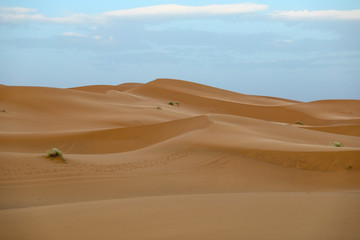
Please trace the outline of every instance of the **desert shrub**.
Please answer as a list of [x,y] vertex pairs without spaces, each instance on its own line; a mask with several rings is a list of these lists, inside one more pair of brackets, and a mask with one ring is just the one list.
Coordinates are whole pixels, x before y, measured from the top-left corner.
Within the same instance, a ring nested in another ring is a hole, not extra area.
[[304,125],[304,123],[300,121],[295,121],[294,124]]
[[343,144],[339,142],[335,141],[332,143],[331,142],[331,146],[336,147],[343,147]]
[[177,105],[175,106],[179,107],[181,103],[177,101],[178,102],[169,101],[168,104],[173,106]]
[[159,106],[157,106],[156,109],[161,110],[163,109]]
[[46,157],[49,158],[53,159],[58,157],[59,158],[64,162],[66,162],[65,158],[64,158],[63,154],[60,150],[56,148],[53,148],[49,150],[48,149]]

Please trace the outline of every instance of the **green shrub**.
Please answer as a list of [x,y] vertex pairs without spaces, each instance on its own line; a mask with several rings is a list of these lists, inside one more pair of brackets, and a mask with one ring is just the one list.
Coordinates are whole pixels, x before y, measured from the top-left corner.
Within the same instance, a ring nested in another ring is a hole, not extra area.
[[156,109],[161,110],[163,109],[159,106],[157,106]]
[[295,121],[294,124],[304,125],[304,123],[300,121]]
[[332,143],[331,142],[331,146],[336,147],[343,147],[343,144],[339,142],[335,141]]
[[56,148],[53,148],[49,150],[48,149],[46,157],[49,158],[53,159],[59,157],[63,162],[67,162],[66,161],[64,157],[63,154],[60,150]]
[[173,101],[169,101],[168,104],[173,106],[177,105],[175,106],[179,107],[181,103],[177,101],[177,102],[174,103]]

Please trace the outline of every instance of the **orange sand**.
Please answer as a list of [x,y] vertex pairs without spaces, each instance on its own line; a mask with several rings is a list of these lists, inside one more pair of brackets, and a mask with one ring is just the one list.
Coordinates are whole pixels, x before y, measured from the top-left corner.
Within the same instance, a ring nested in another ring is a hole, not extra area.
[[[360,100],[327,100],[304,103],[285,99],[246,95],[179,80],[159,79],[145,84],[129,83],[116,86],[97,85],[68,89],[37,87],[13,87],[0,85],[0,109],[0,131],[0,239],[360,239],[360,118]],[[46,151],[55,146],[64,153],[67,163],[45,158]],[[334,141],[341,142],[345,147],[329,146]],[[304,125],[293,123],[300,120]]]

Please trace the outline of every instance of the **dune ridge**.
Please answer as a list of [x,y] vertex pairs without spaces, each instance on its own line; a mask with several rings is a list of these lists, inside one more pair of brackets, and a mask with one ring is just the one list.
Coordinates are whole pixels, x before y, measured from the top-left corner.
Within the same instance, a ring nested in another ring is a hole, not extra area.
[[[274,234],[268,239],[359,239],[360,233],[352,226],[360,223],[359,214],[351,211],[351,207],[359,209],[358,202],[360,186],[360,100],[325,100],[310,102],[302,102],[274,97],[247,95],[181,80],[169,79],[159,79],[146,83],[126,83],[115,86],[99,85],[62,89],[43,87],[0,86],[0,233],[0,238],[13,239],[31,239],[30,235],[37,239],[71,237],[71,232],[76,233],[73,238],[118,239],[120,235],[128,239],[144,239],[145,234],[150,239],[220,239],[225,236],[229,239],[264,239],[268,230]],[[320,214],[329,214],[329,218],[335,216],[328,212],[333,208],[338,208],[336,219],[321,218],[319,229],[333,225],[333,231],[314,232],[310,225],[304,228],[304,221]],[[64,227],[70,218],[66,211],[78,211],[78,226],[55,237],[52,232]],[[57,146],[63,153],[67,162],[45,158],[46,150]],[[254,213],[252,223],[258,222],[261,233],[257,234],[241,215],[245,210],[247,218],[253,217],[244,206],[249,206]],[[152,213],[168,230],[158,228],[140,219]],[[90,230],[87,236],[83,230],[86,225],[93,225],[98,216],[109,225]],[[120,232],[115,221],[125,222],[130,220],[126,227],[133,230]],[[43,218],[54,218],[41,234]],[[182,215],[178,220],[171,220],[168,225],[164,223],[173,214]],[[216,228],[216,221],[209,220],[211,215],[224,220]],[[147,229],[138,234],[134,234],[137,225]],[[19,221],[24,232],[14,233]],[[270,208],[278,210],[280,214],[272,217]],[[262,220],[258,219],[262,211],[269,214]],[[103,213],[113,209],[113,218]],[[333,147],[334,142],[340,142],[344,147]],[[194,226],[185,224],[194,217]],[[300,217],[291,223],[292,214]],[[271,229],[267,221],[275,221]],[[325,207],[321,204],[328,200],[330,204]],[[256,203],[261,205],[261,210],[256,210]],[[341,228],[344,221],[348,224],[346,228]],[[219,208],[227,209],[224,215]],[[161,210],[163,205],[167,210]]]
[[[212,123],[205,115],[184,119],[175,120],[162,123],[129,127],[90,130],[86,131],[53,132],[47,133],[17,133],[13,134],[9,133],[5,133],[0,136],[1,150],[5,152],[11,152],[16,151],[18,145],[22,145],[22,151],[31,153],[36,152],[40,152],[46,146],[58,146],[68,153],[87,154],[112,153],[127,152],[142,148],[180,135],[206,127]],[[93,143],[96,138],[96,144]],[[31,142],[31,144],[26,144]]]

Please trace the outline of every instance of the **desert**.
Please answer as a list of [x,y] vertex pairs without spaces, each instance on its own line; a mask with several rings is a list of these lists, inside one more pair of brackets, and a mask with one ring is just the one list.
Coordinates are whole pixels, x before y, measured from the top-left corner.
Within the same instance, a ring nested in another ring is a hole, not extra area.
[[[59,88],[0,85],[0,239],[17,239],[243,239],[360,239],[360,100],[324,100],[305,102],[273,97],[243,94],[183,80],[169,79],[158,79],[145,83],[126,83],[118,85],[95,85],[71,88]],[[58,148],[65,158],[46,158],[47,150]]]

